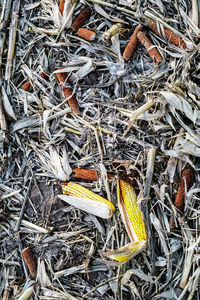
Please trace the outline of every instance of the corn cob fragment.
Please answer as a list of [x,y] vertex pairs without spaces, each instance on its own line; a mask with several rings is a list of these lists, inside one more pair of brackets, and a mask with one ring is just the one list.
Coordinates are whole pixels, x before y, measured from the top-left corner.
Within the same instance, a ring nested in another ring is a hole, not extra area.
[[125,225],[126,231],[131,241],[132,242],[117,250],[110,250],[104,253],[104,255],[121,262],[125,262],[138,253],[143,250],[146,245],[147,241],[147,237],[145,225],[142,213],[137,203],[137,197],[135,191],[133,187],[130,183],[122,179],[118,179],[118,204],[123,221]]
[[76,207],[82,210],[105,219],[110,218],[115,210],[115,208],[113,204],[109,201],[98,195],[94,193],[80,185],[73,182],[69,182],[67,183],[63,183],[62,185],[63,195],[58,195],[59,198]]
[[[75,177],[81,179],[93,181],[99,180],[98,179],[100,175],[100,173],[98,171],[86,169],[76,168],[74,169],[73,170],[74,174],[75,172]],[[107,175],[108,179],[111,179],[115,176],[112,174],[108,173]]]
[[72,111],[78,115],[80,115],[80,111],[79,107],[78,102],[75,95],[72,95],[73,91],[71,88],[65,87],[64,88],[64,84],[67,80],[66,81],[67,77],[66,73],[56,73],[56,76],[61,85],[65,96],[68,100],[69,106],[71,107]]
[[160,63],[162,62],[162,58],[158,51],[153,45],[149,39],[147,37],[142,31],[140,31],[137,33],[137,37],[141,43],[145,48],[147,51],[149,55],[155,63]]
[[[31,82],[30,81],[27,81],[22,85],[22,89],[26,91],[31,91],[33,87],[32,86]],[[43,79],[47,80],[49,79],[49,75],[44,71],[43,70],[40,74],[39,72],[39,77],[40,75]]]
[[27,248],[26,248],[22,250],[22,254],[26,263],[31,276],[31,278],[35,278],[37,274],[37,266],[31,250],[28,246]]
[[79,28],[77,32],[78,36],[88,41],[93,41],[95,39],[96,35],[96,33],[92,31],[85,28]]
[[186,43],[182,39],[177,36],[170,30],[166,28],[162,29],[164,30],[164,34],[159,25],[159,24],[154,21],[154,20],[149,19],[146,21],[149,28],[157,35],[173,44],[178,47],[183,47],[181,48],[186,49]]
[[60,3],[59,8],[62,15],[63,15],[64,8],[65,2],[65,0],[60,0]]
[[123,59],[126,61],[130,60],[134,54],[137,47],[138,41],[137,33],[142,30],[142,26],[140,23],[135,29],[125,49],[123,55]]
[[80,13],[76,18],[72,24],[71,28],[75,31],[76,31],[84,25],[85,25],[86,22],[90,17],[92,11],[89,6],[88,6],[83,9],[82,9]]
[[[193,171],[190,169],[184,169],[182,172],[180,180],[179,186],[174,204],[177,209],[181,212],[183,213],[184,212],[185,202],[185,195],[191,185],[193,177]],[[171,230],[172,229],[175,228],[175,221],[173,216],[172,215],[169,221]]]

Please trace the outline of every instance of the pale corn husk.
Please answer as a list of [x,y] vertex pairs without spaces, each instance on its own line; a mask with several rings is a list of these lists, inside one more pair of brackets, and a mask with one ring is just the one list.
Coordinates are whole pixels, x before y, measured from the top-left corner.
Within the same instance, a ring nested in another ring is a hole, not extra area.
[[110,218],[113,214],[113,211],[107,204],[93,200],[87,198],[83,198],[71,196],[63,195],[58,195],[59,198],[64,201],[71,205],[75,206],[75,207],[88,213],[92,214],[101,218],[106,219]]

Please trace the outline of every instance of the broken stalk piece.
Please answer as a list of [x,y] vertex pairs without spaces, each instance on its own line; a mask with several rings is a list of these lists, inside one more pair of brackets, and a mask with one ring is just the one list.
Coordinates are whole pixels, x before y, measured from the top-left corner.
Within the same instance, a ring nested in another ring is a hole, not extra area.
[[72,182],[67,182],[69,183],[62,183],[62,185],[63,195],[58,195],[58,197],[69,204],[70,204],[82,210],[102,218],[106,219],[110,218],[115,210],[115,208],[113,204],[109,201],[102,197],[94,193],[80,185]]
[[140,208],[137,202],[137,197],[133,186],[127,181],[123,179],[119,178],[118,183],[118,204],[122,218],[123,222],[124,222],[127,233],[131,241],[130,243],[116,250],[110,250],[102,254],[120,262],[125,262],[140,252],[146,247],[147,241],[147,237],[145,225],[142,213]]

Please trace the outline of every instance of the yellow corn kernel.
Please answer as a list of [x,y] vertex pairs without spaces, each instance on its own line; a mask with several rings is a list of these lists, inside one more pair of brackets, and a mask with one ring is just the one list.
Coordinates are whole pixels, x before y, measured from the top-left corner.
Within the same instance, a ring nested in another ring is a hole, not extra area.
[[71,182],[67,182],[69,183],[63,183],[62,186],[62,190],[64,195],[59,195],[59,198],[77,207],[78,208],[95,215],[104,218],[110,218],[115,210],[115,208],[113,204],[109,201],[78,184]]

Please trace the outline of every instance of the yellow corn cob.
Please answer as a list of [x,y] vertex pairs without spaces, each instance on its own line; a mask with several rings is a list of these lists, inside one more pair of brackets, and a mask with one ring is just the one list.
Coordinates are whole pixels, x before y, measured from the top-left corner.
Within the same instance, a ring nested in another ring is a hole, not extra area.
[[[78,184],[71,182],[67,182],[69,183],[63,183],[62,186],[63,195],[59,195],[59,198],[83,210],[103,218],[107,218],[111,217],[115,209],[114,205],[109,201],[98,195],[85,188]],[[68,197],[66,196],[65,195],[68,195]]]
[[137,197],[134,189],[132,185],[126,181],[121,179],[119,179],[118,184],[118,203],[122,216],[124,224],[131,240],[132,241],[142,240],[146,240],[147,238],[145,225],[143,219],[142,213],[137,203]]
[[107,251],[104,255],[121,262],[125,262],[138,253],[143,250],[146,245],[147,241],[147,237],[145,225],[143,219],[142,213],[137,203],[137,197],[134,189],[132,185],[125,180],[119,179],[118,182],[118,203],[122,218],[131,241],[132,242],[117,250],[113,250]]

